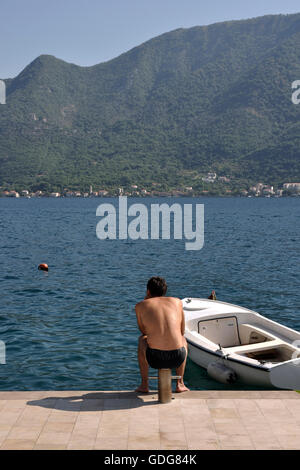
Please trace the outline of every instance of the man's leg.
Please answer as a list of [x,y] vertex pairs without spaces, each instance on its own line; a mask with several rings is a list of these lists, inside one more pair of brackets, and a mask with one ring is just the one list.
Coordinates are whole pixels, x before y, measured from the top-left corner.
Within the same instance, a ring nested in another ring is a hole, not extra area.
[[176,388],[176,392],[180,393],[181,392],[189,391],[189,390],[185,385],[183,380],[186,363],[188,351],[187,344],[187,343],[184,337],[184,346],[186,350],[186,356],[184,361],[176,370],[176,375],[181,376],[181,377],[182,378],[177,380]]
[[141,379],[141,384],[136,390],[136,392],[142,392],[146,393],[149,392],[148,381],[148,376],[149,366],[146,358],[147,340],[147,336],[140,335],[138,345],[138,360],[140,369]]

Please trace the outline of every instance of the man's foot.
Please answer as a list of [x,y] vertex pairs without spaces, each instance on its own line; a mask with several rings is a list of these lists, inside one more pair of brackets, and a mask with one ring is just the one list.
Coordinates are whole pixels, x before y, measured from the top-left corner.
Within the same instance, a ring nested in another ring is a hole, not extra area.
[[188,388],[183,384],[185,383],[179,383],[181,382],[177,383],[176,388],[176,393],[180,393],[188,391],[190,391],[189,388]]
[[139,386],[136,390],[135,388],[135,392],[142,393],[149,393],[149,389],[148,386],[143,385]]

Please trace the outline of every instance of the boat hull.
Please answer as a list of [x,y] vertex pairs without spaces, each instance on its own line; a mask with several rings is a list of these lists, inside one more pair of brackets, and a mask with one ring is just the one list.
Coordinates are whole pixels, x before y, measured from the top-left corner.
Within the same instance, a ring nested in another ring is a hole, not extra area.
[[[188,343],[190,359],[198,365],[206,369],[211,364],[209,369],[212,377],[224,382],[224,377],[220,371],[224,371],[224,367],[234,372],[238,381],[249,385],[267,388],[300,390],[300,333],[263,316],[256,312],[240,306],[219,301],[197,298],[187,298],[182,300],[185,317],[185,337]],[[213,363],[221,362],[222,366],[213,367]]]
[[193,362],[207,370],[209,364],[216,361],[220,361],[235,372],[239,381],[249,385],[270,388],[277,388],[271,383],[270,376],[270,372],[268,369],[258,368],[251,366],[245,365],[237,361],[230,359],[224,359],[220,356],[204,349],[188,340],[187,339],[188,347],[188,356]]

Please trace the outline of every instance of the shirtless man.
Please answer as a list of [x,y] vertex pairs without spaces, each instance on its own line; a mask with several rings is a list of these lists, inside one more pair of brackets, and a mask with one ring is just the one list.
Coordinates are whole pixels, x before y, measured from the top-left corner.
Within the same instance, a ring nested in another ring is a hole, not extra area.
[[145,393],[149,392],[148,381],[148,375],[149,365],[153,368],[176,368],[176,374],[182,377],[177,380],[176,392],[184,392],[190,390],[184,385],[183,378],[187,355],[187,343],[184,337],[185,324],[182,304],[179,298],[165,297],[167,286],[166,282],[163,278],[157,277],[152,277],[147,284],[147,291],[145,299],[137,304],[135,308],[139,328],[142,334],[139,339],[138,350],[138,357],[142,383],[135,391]]

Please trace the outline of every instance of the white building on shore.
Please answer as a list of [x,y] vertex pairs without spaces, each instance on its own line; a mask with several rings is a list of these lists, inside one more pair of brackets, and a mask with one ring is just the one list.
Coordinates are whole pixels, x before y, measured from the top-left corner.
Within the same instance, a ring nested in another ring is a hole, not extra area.
[[292,189],[298,191],[300,191],[300,183],[295,182],[293,183],[284,183],[283,185],[283,189]]

